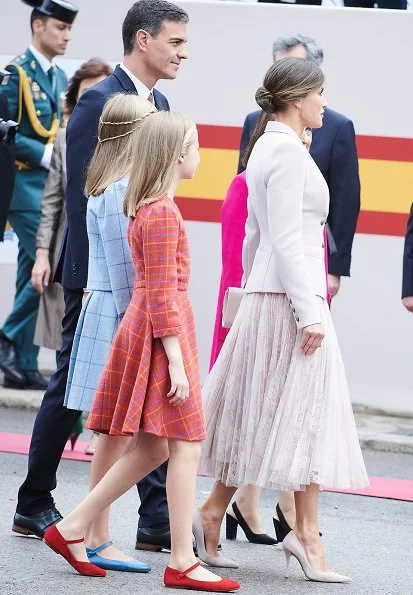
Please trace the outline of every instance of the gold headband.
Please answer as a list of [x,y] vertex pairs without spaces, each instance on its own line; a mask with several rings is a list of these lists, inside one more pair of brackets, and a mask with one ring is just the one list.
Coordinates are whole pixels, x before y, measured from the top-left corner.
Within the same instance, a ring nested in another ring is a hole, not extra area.
[[101,116],[99,119],[100,126],[109,125],[116,126],[134,124],[138,125],[133,128],[125,133],[101,139],[98,134],[98,142],[101,144],[107,141],[112,140],[126,136],[133,133],[139,127],[139,123],[140,123],[148,116],[153,113],[157,112],[156,108],[153,106],[150,111],[143,115],[135,119],[128,121],[116,122],[104,121]]

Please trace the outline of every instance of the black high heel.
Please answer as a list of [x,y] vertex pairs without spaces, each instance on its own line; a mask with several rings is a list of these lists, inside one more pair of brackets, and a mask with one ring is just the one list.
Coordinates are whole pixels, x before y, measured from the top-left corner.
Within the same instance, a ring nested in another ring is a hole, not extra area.
[[71,450],[73,451],[75,447],[77,441],[80,435],[80,433],[78,433],[72,432],[70,435]]
[[[276,512],[279,519],[273,518],[273,522],[276,535],[278,543],[282,543],[286,536],[293,529],[289,525],[284,516],[278,502],[276,506]],[[320,531],[320,537],[323,535]]]
[[273,522],[276,535],[278,543],[283,543],[282,542],[290,531],[292,530],[285,518],[280,508],[279,503],[277,503],[276,508],[276,512],[279,519],[273,518]]
[[278,544],[276,540],[266,534],[257,534],[252,531],[241,514],[237,506],[236,502],[233,502],[232,507],[234,513],[236,517],[235,519],[226,512],[226,538],[230,540],[235,540],[237,537],[237,532],[238,524],[242,529],[249,542],[257,544],[272,545]]

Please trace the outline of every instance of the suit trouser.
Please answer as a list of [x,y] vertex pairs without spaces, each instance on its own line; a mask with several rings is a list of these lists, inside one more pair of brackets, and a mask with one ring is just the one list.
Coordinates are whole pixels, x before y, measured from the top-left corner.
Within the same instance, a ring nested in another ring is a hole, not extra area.
[[[323,0],[296,0],[296,4],[299,5],[321,5],[322,1]],[[258,0],[258,2],[269,3],[278,3],[286,5],[291,5],[291,3],[281,0]]]
[[[56,472],[65,446],[75,422],[82,413],[68,409],[63,405],[66,387],[71,351],[76,328],[82,305],[83,290],[74,290],[64,289],[65,307],[65,315],[63,320],[62,345],[57,370],[50,381],[34,424],[29,454],[28,471],[27,476],[19,491],[17,509],[17,513],[30,515],[43,511],[54,504],[51,492],[56,486]],[[139,523],[141,527],[155,526],[169,522],[166,494],[166,465],[162,465],[138,484],[138,489],[141,501]]]
[[407,10],[407,0],[344,0],[344,5],[348,7],[353,7],[374,8],[376,2],[379,9],[396,9]]
[[36,243],[36,235],[40,219],[40,211],[10,211],[8,219],[19,239],[19,247],[15,297],[12,311],[6,320],[2,329],[5,336],[15,343],[20,366],[24,370],[37,370],[37,359],[39,348],[33,342],[36,323],[40,299],[40,295],[34,288],[31,282],[31,273],[35,261]]

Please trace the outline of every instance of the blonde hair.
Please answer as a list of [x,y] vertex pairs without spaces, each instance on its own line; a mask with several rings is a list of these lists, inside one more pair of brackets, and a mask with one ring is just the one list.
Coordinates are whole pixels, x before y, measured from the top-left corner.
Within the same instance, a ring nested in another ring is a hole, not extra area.
[[196,127],[192,121],[182,114],[171,112],[158,112],[143,121],[139,128],[139,139],[135,146],[132,166],[129,181],[124,200],[124,212],[126,216],[134,218],[138,209],[143,205],[158,200],[166,195],[173,182],[179,157],[186,152],[198,139]]
[[157,111],[152,103],[145,99],[136,95],[119,93],[112,96],[104,106],[99,122],[98,133],[98,142],[88,170],[85,191],[85,196],[96,196],[102,194],[110,184],[130,174],[133,149],[137,131],[146,117]]

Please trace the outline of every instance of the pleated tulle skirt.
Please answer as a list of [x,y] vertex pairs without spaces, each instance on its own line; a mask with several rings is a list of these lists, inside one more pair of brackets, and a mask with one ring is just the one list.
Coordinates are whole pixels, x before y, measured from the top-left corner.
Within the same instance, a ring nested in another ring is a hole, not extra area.
[[329,309],[325,300],[318,298],[321,320],[326,335],[321,346],[313,356],[304,356],[300,349],[302,330],[298,330],[286,294],[252,293],[245,296],[219,356],[204,385],[203,394],[207,434],[200,465],[200,473],[212,476],[229,486],[253,485],[281,490],[303,490],[310,482],[333,488],[360,488],[369,484],[358,438],[342,359]]

